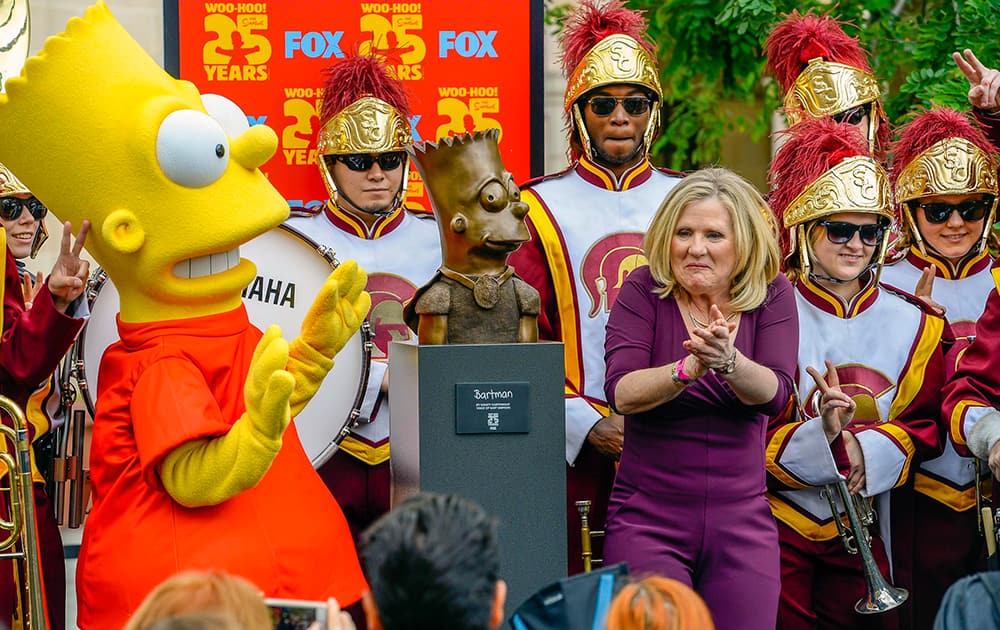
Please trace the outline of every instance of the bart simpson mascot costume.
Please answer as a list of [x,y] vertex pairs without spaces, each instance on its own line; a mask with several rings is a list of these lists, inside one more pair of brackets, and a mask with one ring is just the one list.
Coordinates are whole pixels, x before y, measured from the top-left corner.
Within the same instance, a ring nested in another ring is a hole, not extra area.
[[91,462],[95,503],[86,526],[78,570],[79,626],[85,630],[121,628],[151,588],[180,569],[212,567],[245,577],[270,597],[322,600],[333,595],[345,606],[358,600],[366,587],[345,519],[308,460],[290,419],[307,403],[370,307],[365,274],[351,261],[333,271],[303,322],[301,335],[288,344],[274,325],[263,334],[249,323],[240,292],[256,274],[255,265],[238,257],[238,246],[281,223],[288,214],[287,204],[258,169],[277,149],[277,136],[267,126],[248,127],[245,116],[232,102],[217,96],[201,96],[192,84],[172,78],[154,63],[100,2],[69,22],[65,32],[50,39],[0,97],[0,157],[64,220],[93,222],[89,251],[113,281],[122,297],[118,323],[121,340],[107,350],[101,364]]

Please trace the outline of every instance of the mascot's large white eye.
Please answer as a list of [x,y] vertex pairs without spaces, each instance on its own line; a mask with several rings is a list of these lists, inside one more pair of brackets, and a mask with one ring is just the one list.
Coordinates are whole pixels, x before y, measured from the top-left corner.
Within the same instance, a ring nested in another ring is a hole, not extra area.
[[218,180],[226,170],[229,162],[229,142],[226,134],[219,122],[204,113],[194,110],[178,110],[169,114],[162,122],[157,135],[156,150],[158,163],[166,176],[175,183],[190,188],[204,187]]
[[233,139],[248,130],[250,126],[246,115],[240,107],[233,101],[223,96],[215,94],[204,94],[202,98],[203,105],[210,116],[220,123],[227,135]]

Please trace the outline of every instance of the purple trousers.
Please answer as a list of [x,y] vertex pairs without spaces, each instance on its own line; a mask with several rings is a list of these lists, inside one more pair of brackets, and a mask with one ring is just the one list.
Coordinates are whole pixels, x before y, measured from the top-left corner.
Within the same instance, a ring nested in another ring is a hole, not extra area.
[[778,535],[768,502],[763,495],[738,500],[686,495],[660,495],[654,498],[618,487],[612,497],[608,518],[608,532],[605,544],[605,564],[627,561],[633,576],[657,574],[678,580],[692,587],[706,601],[717,630],[775,630],[780,587]]

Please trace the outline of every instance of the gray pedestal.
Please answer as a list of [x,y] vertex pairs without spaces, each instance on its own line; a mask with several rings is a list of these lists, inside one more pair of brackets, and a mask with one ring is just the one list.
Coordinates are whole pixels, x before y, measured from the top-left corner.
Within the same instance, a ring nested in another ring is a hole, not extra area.
[[[390,377],[392,496],[393,505],[419,491],[457,494],[475,500],[498,519],[503,577],[508,583],[508,612],[539,588],[565,575],[566,563],[564,372],[562,343],[479,345],[441,345],[423,346],[393,342],[389,350]],[[482,430],[480,434],[459,432]]]

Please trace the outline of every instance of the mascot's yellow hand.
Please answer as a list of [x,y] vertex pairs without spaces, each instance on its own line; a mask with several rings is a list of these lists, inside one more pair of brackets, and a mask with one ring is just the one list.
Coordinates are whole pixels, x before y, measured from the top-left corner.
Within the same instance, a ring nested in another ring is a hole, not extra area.
[[296,416],[317,391],[326,375],[333,366],[333,358],[344,346],[357,330],[370,309],[371,299],[368,293],[363,290],[367,282],[367,274],[352,260],[347,260],[333,271],[324,283],[303,322],[300,335],[290,343],[287,369],[295,378],[295,391],[290,402],[292,414]]
[[325,281],[302,324],[301,335],[304,341],[324,355],[331,358],[335,356],[358,329],[370,309],[371,301],[370,296],[364,289],[367,282],[367,274],[352,260],[347,260],[337,267]]
[[291,418],[290,404],[295,388],[295,378],[284,369],[289,360],[289,344],[282,338],[280,327],[273,325],[268,328],[255,349],[244,386],[246,411],[226,434],[215,438],[193,440],[179,446],[165,456],[159,467],[160,477],[168,493],[183,506],[194,507],[219,504],[256,485],[267,471],[282,446],[282,435]]
[[255,350],[244,387],[244,394],[246,409],[254,433],[264,444],[276,442],[280,446],[281,437],[291,418],[289,403],[295,386],[295,380],[291,373],[285,370],[289,357],[289,345],[282,337],[279,325],[271,325],[265,332]]

